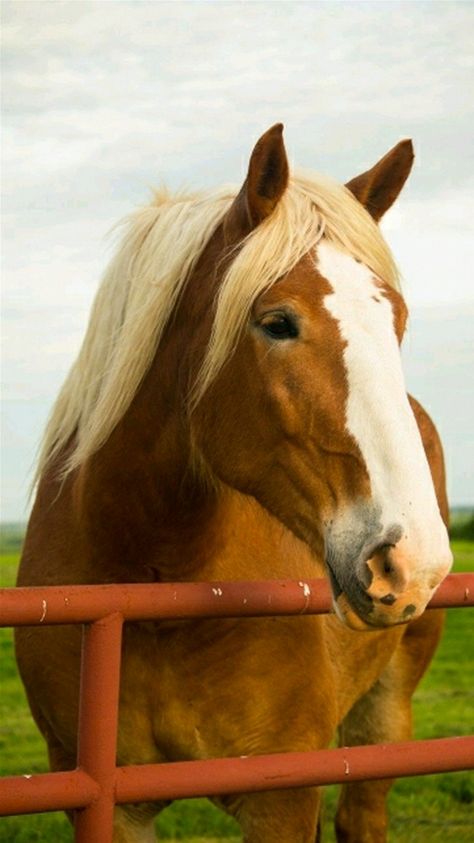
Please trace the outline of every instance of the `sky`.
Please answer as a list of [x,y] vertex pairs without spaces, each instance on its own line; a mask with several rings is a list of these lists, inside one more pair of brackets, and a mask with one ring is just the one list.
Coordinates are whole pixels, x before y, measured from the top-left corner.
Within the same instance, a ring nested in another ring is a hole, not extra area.
[[414,172],[396,205],[381,224],[402,271],[404,292],[412,314],[403,357],[408,388],[425,404],[441,432],[447,459],[449,493],[452,505],[474,505],[473,284],[473,55],[474,5],[467,2],[198,2],[122,2],[115,0],[48,2],[3,2],[2,295],[2,520],[24,520],[28,511],[28,490],[38,442],[53,400],[79,348],[96,286],[111,254],[113,224],[149,199],[152,188],[164,183],[172,187],[202,188],[243,181],[252,145],[271,124],[283,121],[290,162],[346,181],[373,164],[402,137],[413,137],[416,156]]

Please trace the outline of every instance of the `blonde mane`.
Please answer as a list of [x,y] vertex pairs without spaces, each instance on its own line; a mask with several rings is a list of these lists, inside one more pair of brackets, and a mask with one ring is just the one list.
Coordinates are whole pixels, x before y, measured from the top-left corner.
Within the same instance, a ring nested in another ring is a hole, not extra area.
[[[106,272],[97,294],[81,350],[60,392],[47,426],[40,454],[37,478],[74,437],[75,444],[64,469],[65,474],[80,465],[103,445],[130,405],[153,359],[165,327],[182,290],[206,244],[224,217],[237,194],[237,189],[223,189],[207,194],[169,196],[165,191],[158,194],[152,204],[132,216],[122,243]],[[375,222],[346,188],[324,177],[301,174],[294,175],[274,213],[247,237],[231,263],[220,286],[212,332],[204,363],[190,398],[190,408],[194,407],[233,351],[256,297],[292,268],[323,237],[370,267],[375,274],[393,287],[398,288],[398,273],[390,252]]]

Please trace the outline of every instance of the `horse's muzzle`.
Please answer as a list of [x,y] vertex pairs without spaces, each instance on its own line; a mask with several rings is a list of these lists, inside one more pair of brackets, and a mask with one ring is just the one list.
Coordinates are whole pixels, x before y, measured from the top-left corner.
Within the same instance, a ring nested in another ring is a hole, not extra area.
[[432,595],[449,571],[452,563],[452,557],[444,560],[435,568],[431,568],[429,574],[418,575],[415,566],[411,565],[409,558],[401,545],[385,542],[372,549],[367,559],[363,558],[344,566],[341,559],[333,559],[327,563],[331,582],[335,610],[340,619],[349,627],[360,630],[368,630],[406,623],[419,617],[423,612]]

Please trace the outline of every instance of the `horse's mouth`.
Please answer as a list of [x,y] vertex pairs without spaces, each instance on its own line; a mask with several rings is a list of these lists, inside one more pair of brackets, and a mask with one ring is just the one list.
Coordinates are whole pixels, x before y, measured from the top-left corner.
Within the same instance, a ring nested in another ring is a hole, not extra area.
[[330,562],[326,561],[326,565],[329,575],[335,613],[344,625],[355,630],[374,631],[405,624],[417,617],[420,613],[416,606],[404,600],[400,602],[400,608],[396,613],[391,611],[392,603],[397,603],[396,599],[381,605],[382,601],[375,601],[359,584],[354,577],[349,577],[347,585],[343,587]]
[[336,614],[344,625],[357,630],[373,630],[387,625],[370,615],[374,612],[374,604],[372,599],[352,577],[346,589],[343,587],[330,562],[326,561],[331,587],[333,599],[333,606]]
[[326,565],[329,575],[332,593],[334,602],[336,601],[343,592],[343,590],[335,573],[329,561],[326,559]]

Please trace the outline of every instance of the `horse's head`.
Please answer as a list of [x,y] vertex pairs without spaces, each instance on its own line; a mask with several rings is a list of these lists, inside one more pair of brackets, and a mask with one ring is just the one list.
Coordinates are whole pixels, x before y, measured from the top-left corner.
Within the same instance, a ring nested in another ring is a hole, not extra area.
[[[273,254],[285,252],[282,234],[291,225],[306,225],[295,204],[283,211],[288,184],[288,168],[280,125],[265,134],[253,151],[247,179],[224,222],[225,237],[240,261],[241,284],[257,270],[248,256],[253,254],[263,279],[259,290],[242,294],[248,313],[233,350],[213,372],[208,360],[207,384],[195,409],[195,436],[199,449],[217,478],[254,497],[319,554],[324,554],[337,613],[350,627],[369,628],[405,622],[418,616],[451,566],[452,559],[420,436],[405,390],[399,348],[406,321],[406,306],[392,279],[376,275],[377,257],[371,265],[344,245],[344,230],[339,240],[319,232],[316,243],[295,261],[288,257],[291,268],[273,284],[264,269]],[[373,168],[340,189],[353,213],[355,230],[366,225],[367,254],[384,244],[375,224],[398,195],[411,168],[413,156],[410,142],[401,142]],[[212,344],[225,343],[226,324],[218,324],[220,307],[233,314],[225,299],[232,291],[221,288]],[[258,231],[255,251],[247,249]],[[354,242],[354,232],[348,231],[347,242]]]

